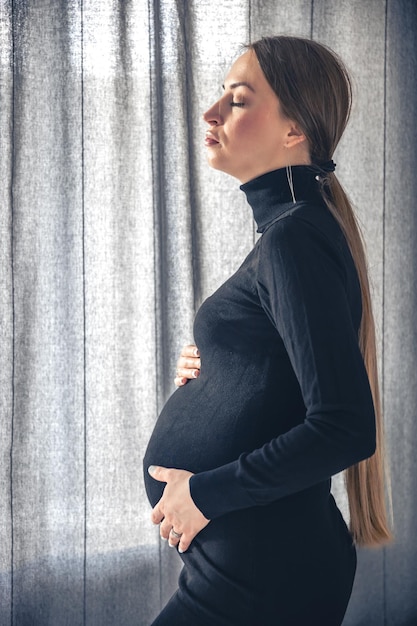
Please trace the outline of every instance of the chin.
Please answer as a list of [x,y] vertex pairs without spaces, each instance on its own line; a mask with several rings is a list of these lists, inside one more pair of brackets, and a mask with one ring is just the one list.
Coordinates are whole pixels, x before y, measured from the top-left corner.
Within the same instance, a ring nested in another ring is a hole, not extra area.
[[207,155],[207,161],[210,167],[215,170],[220,171],[241,181],[240,176],[223,162],[215,156]]

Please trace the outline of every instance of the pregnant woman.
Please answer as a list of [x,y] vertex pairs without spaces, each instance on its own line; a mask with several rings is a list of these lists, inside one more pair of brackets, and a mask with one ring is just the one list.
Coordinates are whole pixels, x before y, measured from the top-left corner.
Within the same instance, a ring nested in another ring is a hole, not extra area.
[[[376,366],[375,337],[364,251],[351,206],[334,173],[333,154],[346,125],[350,113],[351,92],[349,78],[341,61],[328,48],[314,41],[290,37],[270,37],[251,44],[230,68],[221,98],[203,115],[208,127],[205,144],[210,165],[237,178],[253,211],[260,238],[237,272],[203,303],[195,318],[194,335],[201,361],[200,375],[179,387],[167,402],[155,426],[144,458],[145,480],[154,523],[160,524],[160,535],[178,550],[184,563],[178,589],[152,626],[340,626],[351,594],[356,565],[355,545],[380,545],[390,540],[384,498],[381,419]],[[331,475],[346,469],[351,522],[347,528],[330,492]],[[179,371],[178,385],[190,376],[186,369]],[[179,363],[185,367],[200,363],[183,357]]]

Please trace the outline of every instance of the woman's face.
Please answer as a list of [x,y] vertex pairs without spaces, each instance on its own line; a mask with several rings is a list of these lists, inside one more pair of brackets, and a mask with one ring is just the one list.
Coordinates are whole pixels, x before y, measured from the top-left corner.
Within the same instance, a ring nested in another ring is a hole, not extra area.
[[[255,53],[249,49],[232,66],[225,80],[223,96],[202,116],[209,126],[206,135],[205,143],[209,163],[213,168],[221,170],[235,177],[243,183],[271,170],[298,163],[308,163],[308,153],[304,154],[306,143],[304,136],[296,129],[294,123],[282,115],[279,100],[263,74]],[[299,156],[301,142],[303,154]]]

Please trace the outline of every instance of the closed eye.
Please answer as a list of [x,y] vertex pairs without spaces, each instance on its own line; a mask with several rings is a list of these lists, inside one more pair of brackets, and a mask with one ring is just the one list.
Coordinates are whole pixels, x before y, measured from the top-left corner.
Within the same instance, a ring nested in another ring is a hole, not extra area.
[[242,107],[246,104],[243,102],[238,102],[232,101],[231,103],[230,101],[230,106],[235,107]]

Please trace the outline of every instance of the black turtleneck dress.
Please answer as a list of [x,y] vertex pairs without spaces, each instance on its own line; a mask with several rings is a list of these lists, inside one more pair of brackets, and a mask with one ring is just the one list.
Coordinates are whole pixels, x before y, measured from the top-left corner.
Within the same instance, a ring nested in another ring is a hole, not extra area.
[[175,391],[161,411],[144,458],[144,475],[149,500],[153,507],[162,495],[164,484],[151,479],[146,470],[150,464],[189,470],[195,474],[190,480],[191,496],[210,524],[198,534],[182,558],[184,565],[179,578],[179,588],[152,626],[338,626],[342,621],[352,589],[357,557],[350,534],[330,492],[330,476],[371,455],[375,448],[375,417],[368,379],[358,345],[361,304],[360,288],[354,264],[342,232],[322,200],[315,174],[308,166],[292,167],[296,203],[292,201],[285,170],[272,171],[241,186],[253,211],[261,237],[235,274],[202,304],[195,318],[194,337],[201,353],[201,375]]

